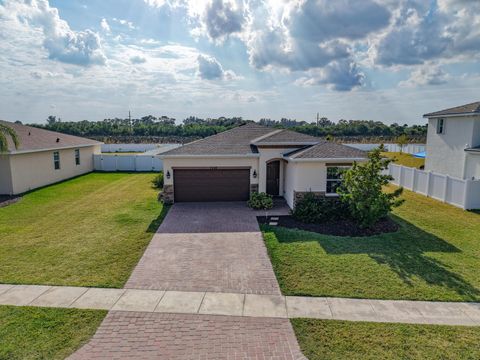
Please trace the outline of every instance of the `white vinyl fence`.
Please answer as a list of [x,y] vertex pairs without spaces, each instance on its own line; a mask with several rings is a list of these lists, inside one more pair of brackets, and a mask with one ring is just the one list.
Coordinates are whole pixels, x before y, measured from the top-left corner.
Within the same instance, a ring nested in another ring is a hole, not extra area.
[[[427,147],[423,144],[408,144],[403,147],[403,153],[414,154],[420,152],[424,152]],[[361,143],[349,144],[348,143],[343,145],[345,145],[359,149],[365,151],[369,151],[380,146],[380,144],[365,144]],[[400,146],[396,144],[383,144],[388,152],[400,152]]]
[[[159,154],[180,146],[180,144],[104,144],[102,147],[102,151],[111,153],[94,154],[94,170],[98,171],[113,172],[117,171],[140,172],[158,172],[163,170],[163,161],[156,156]],[[120,154],[123,152],[143,152],[139,154]]]
[[101,148],[102,153],[129,152],[145,152],[151,150],[157,149],[160,145],[158,144],[103,144],[102,143]]
[[432,172],[424,171],[413,168],[398,165],[390,164],[387,172],[394,178],[393,183],[415,192],[447,203],[465,209],[480,209],[480,180],[465,180],[444,175]]
[[150,155],[120,155],[100,154],[96,154],[94,157],[94,169],[97,171],[103,171],[110,172],[121,171],[144,172],[158,172],[163,170],[163,161],[156,156]]

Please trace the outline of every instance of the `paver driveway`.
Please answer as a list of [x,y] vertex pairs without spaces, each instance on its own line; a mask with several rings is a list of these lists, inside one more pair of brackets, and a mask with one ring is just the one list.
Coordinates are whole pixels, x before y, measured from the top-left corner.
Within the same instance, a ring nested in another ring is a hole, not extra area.
[[[242,203],[185,203],[174,205],[161,225],[127,283],[125,288],[194,291],[208,291],[281,295],[254,213]],[[251,359],[275,359],[282,360],[305,359],[300,350],[289,320],[284,318],[247,317],[195,314],[144,313],[120,311],[110,311],[90,342],[74,354],[71,359]]]
[[161,225],[127,283],[125,288],[167,290],[232,292],[281,295],[254,213],[243,203],[182,203],[174,205]]
[[106,359],[193,359],[198,360],[235,359],[271,359],[280,360],[305,359],[301,353],[290,323],[287,319],[238,317],[203,315],[120,312],[116,311],[109,313],[94,337],[91,341],[70,358],[75,360]]

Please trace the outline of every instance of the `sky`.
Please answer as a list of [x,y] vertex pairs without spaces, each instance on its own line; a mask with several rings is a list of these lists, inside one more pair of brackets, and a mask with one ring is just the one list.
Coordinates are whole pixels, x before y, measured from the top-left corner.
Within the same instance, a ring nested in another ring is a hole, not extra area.
[[311,122],[319,114],[335,121],[342,119],[371,119],[388,123],[425,124],[421,114],[480,100],[480,0],[101,0],[0,0],[0,119],[42,124],[49,115],[55,115],[65,121],[92,120],[127,116],[130,110],[134,118],[149,115],[175,117],[178,122],[191,115],[203,118],[239,116],[252,120],[289,118]]

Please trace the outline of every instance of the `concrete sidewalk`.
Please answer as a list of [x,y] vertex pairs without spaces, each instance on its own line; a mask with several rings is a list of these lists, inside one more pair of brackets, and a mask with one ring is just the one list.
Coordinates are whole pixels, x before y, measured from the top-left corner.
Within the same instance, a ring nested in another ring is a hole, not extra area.
[[196,292],[126,289],[117,289],[24,285],[0,285],[0,305],[31,306],[90,309],[99,309],[117,311],[152,313],[194,314],[266,318],[310,318],[340,320],[405,323],[451,325],[480,326],[480,303],[377,300],[337,298],[305,297],[211,292]]

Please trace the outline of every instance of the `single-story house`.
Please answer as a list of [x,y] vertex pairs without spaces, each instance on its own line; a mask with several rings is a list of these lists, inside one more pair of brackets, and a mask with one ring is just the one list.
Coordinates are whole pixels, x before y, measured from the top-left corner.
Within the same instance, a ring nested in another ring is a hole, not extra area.
[[16,149],[11,139],[7,136],[8,146],[8,151],[0,154],[0,195],[11,195],[20,194],[36,188],[54,183],[86,173],[93,171],[93,155],[101,152],[101,142],[79,137],[0,120],[1,124],[12,128],[16,133],[20,142],[18,149]]
[[423,118],[428,118],[428,132],[427,137],[425,170],[435,172],[457,178],[464,179],[476,180],[480,179],[480,101],[472,103],[425,114]]
[[342,170],[351,166],[354,161],[366,161],[366,152],[354,148],[285,129],[278,129],[262,126],[255,123],[248,123],[232,129],[185,145],[159,155],[164,160],[164,188],[163,197],[166,202],[240,201],[246,201],[252,192],[265,192],[271,195],[284,197],[289,206],[293,208],[296,201],[309,191],[319,195],[336,196],[336,188],[340,181]]

